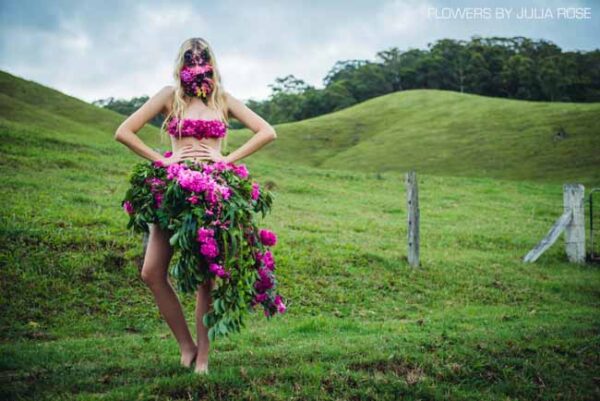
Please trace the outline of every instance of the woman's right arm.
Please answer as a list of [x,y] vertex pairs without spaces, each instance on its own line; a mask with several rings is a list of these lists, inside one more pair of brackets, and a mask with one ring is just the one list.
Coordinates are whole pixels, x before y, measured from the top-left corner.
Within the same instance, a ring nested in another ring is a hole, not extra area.
[[159,113],[164,112],[169,101],[171,101],[173,90],[173,86],[165,86],[125,120],[117,129],[114,136],[115,140],[122,143],[140,156],[151,161],[164,160],[163,156],[148,146],[138,137],[137,133],[147,122],[151,120]]

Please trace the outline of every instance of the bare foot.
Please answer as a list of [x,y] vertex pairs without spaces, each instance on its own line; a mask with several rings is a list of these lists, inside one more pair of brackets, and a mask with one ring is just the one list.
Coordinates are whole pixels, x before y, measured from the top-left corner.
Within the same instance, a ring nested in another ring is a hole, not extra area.
[[194,366],[197,355],[197,347],[195,347],[189,350],[183,351],[182,350],[180,362],[182,366],[190,368]]
[[208,364],[203,363],[201,364],[196,364],[196,368],[195,368],[194,372],[198,374],[208,374]]
[[198,354],[195,361],[195,368],[194,372],[200,374],[208,374],[208,355],[201,355],[199,352]]

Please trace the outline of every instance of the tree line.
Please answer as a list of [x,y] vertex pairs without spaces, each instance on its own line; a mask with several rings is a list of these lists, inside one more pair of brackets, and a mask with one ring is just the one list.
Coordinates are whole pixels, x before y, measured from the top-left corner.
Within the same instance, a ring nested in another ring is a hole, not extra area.
[[[600,102],[600,50],[563,52],[561,48],[552,42],[544,40],[535,41],[521,36],[508,38],[496,37],[485,38],[474,36],[469,40],[442,39],[428,44],[426,50],[416,49],[401,50],[395,47],[377,52],[374,60],[355,59],[336,62],[323,79],[323,87],[318,89],[293,75],[278,78],[270,85],[271,95],[263,101],[248,100],[247,105],[273,124],[300,120],[332,112],[384,94],[411,89],[441,89],[489,96],[515,99],[570,102]],[[116,111],[128,109],[121,103],[105,103],[103,107],[117,107]],[[132,100],[132,108],[139,104],[143,97]]]

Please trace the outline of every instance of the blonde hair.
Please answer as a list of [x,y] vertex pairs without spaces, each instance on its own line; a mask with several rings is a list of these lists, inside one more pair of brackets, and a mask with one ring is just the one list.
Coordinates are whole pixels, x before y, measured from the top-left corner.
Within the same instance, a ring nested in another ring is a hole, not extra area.
[[[200,52],[206,49],[209,55],[210,64],[212,65],[214,86],[213,89],[206,100],[203,99],[204,103],[210,108],[217,111],[220,120],[228,125],[228,112],[226,99],[219,70],[217,64],[216,59],[211,47],[205,39],[198,37],[186,39],[181,45],[175,60],[173,75],[175,90],[171,107],[160,128],[160,132],[166,134],[166,128],[169,121],[173,118],[177,118],[179,123],[177,129],[180,139],[181,137],[180,126],[186,109],[191,99],[186,95],[181,83],[180,73],[185,61],[184,55],[186,51]],[[224,136],[221,148],[226,149],[227,145],[227,136]],[[161,142],[167,135],[161,135]]]

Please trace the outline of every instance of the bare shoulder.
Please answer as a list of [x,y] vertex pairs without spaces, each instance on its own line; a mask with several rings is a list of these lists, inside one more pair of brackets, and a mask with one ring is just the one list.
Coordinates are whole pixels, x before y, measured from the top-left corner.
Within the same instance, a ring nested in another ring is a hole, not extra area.
[[172,96],[174,94],[175,90],[175,86],[173,85],[166,85],[161,88],[160,92],[164,92]]
[[227,108],[227,112],[234,117],[239,119],[238,116],[245,111],[246,106],[245,103],[240,100],[229,92],[224,90],[224,95]]
[[240,100],[235,97],[230,93],[228,91],[224,91],[225,98],[228,105],[234,103],[241,103]]

